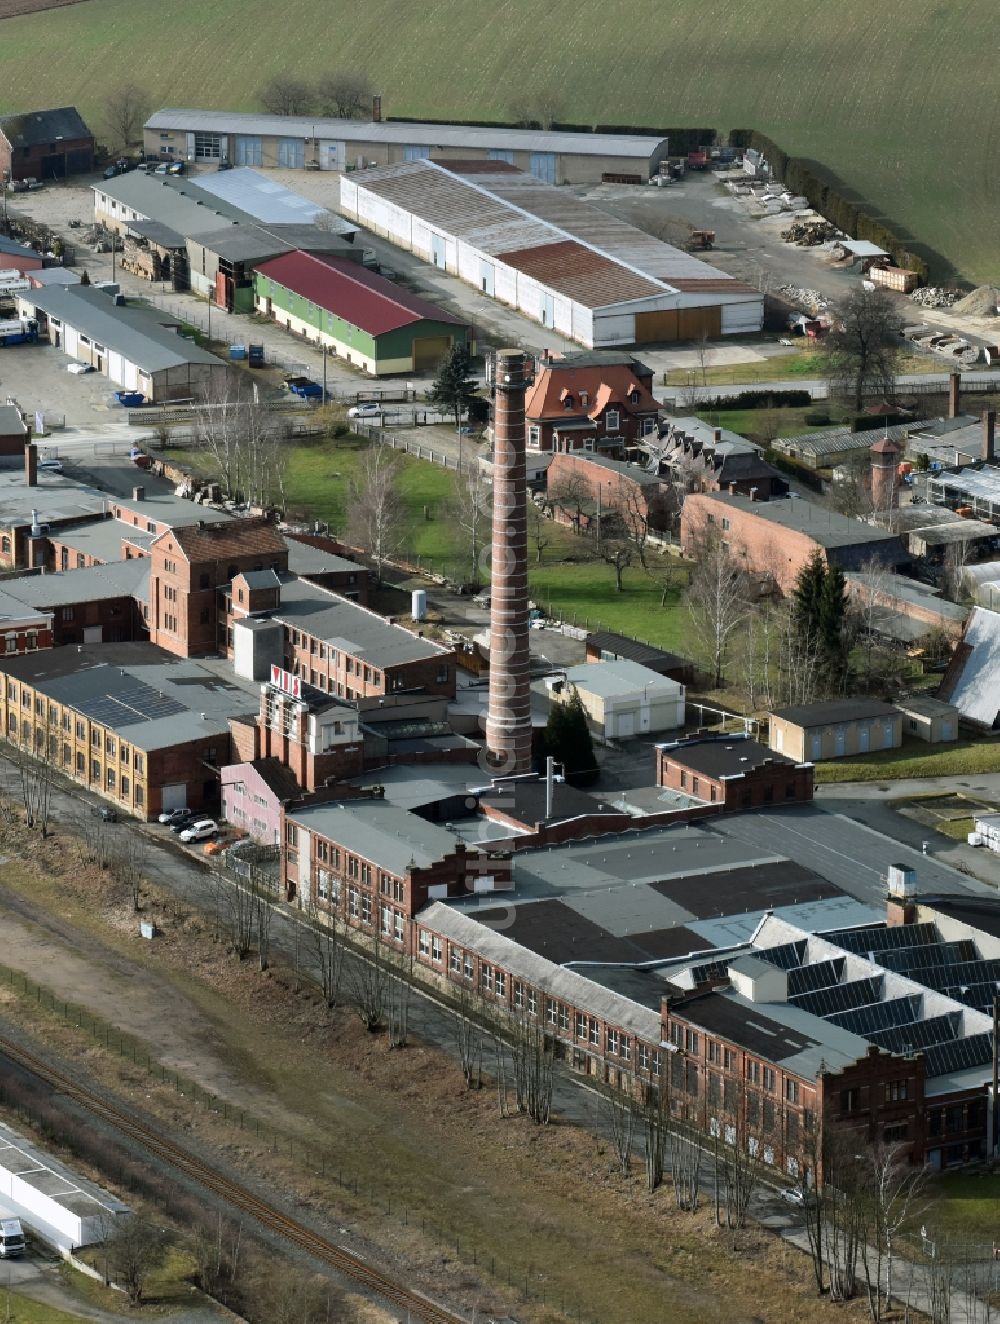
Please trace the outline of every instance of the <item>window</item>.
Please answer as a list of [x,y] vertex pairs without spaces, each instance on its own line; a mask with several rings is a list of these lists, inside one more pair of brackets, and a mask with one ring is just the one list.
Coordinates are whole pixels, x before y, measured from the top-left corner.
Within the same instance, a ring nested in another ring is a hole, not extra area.
[[735,1069],[736,1054],[734,1050],[728,1048],[724,1048],[723,1053],[723,1066],[726,1071],[731,1071]]
[[560,1031],[567,1032],[569,1028],[569,1009],[564,1005],[560,1003],[558,1017],[558,1022]]
[[640,1043],[637,1052],[639,1071],[648,1072],[650,1064],[650,1049],[646,1044]]
[[904,1080],[893,1081],[887,1082],[885,1088],[885,1102],[896,1102],[905,1101],[908,1096],[908,1082]]
[[697,1055],[699,1050],[699,1038],[697,1033],[689,1029],[685,1033],[685,1048],[689,1055]]
[[589,1034],[590,1042],[594,1047],[599,1047],[600,1043],[600,1026],[597,1018],[590,1018]]
[[195,132],[194,137],[194,154],[197,159],[212,159],[217,160],[222,158],[221,137],[217,134]]
[[361,918],[362,924],[371,927],[373,913],[371,896],[367,893],[361,893]]
[[533,1016],[537,1015],[537,992],[533,989],[529,989],[527,997],[527,1006],[529,1014]]
[[759,1062],[748,1060],[745,1066],[745,1073],[747,1080],[754,1084],[759,1084],[761,1075],[761,1068]]
[[71,621],[74,619],[75,609],[71,606],[66,606],[61,609],[61,619],[64,621]]
[[465,979],[471,981],[474,976],[474,963],[472,955],[466,951],[463,960],[463,974]]
[[906,1140],[908,1137],[908,1123],[902,1122],[888,1126],[884,1129],[883,1134],[884,1140],[889,1143],[893,1142]]
[[721,1060],[721,1044],[710,1040],[707,1045],[707,1053],[708,1061],[713,1064],[719,1064]]
[[659,1078],[661,1071],[661,1056],[659,1051],[653,1051],[651,1061],[651,1074],[653,1078]]
[[513,997],[515,1010],[522,1010],[524,1001],[524,992],[523,985],[519,982],[515,981],[513,985]]
[[[120,780],[120,790],[123,797],[127,797],[130,792],[130,782],[128,776],[123,775]],[[64,760],[68,762],[68,757]]]
[[631,1061],[631,1039],[627,1036],[622,1034],[621,1041],[621,1056],[623,1061],[627,1063]]
[[460,974],[462,970],[462,953],[461,949],[451,946],[449,956],[449,967],[451,971],[456,974]]
[[[441,963],[443,958],[443,949],[441,937],[435,936],[432,939],[432,960],[437,963]],[[498,985],[500,976],[498,971]]]
[[348,889],[348,912],[350,917],[357,919],[360,914],[360,893],[356,887],[351,886]]
[[298,830],[296,825],[291,822],[286,823],[285,839],[287,845],[294,847],[298,846]]
[[619,1053],[619,1032],[614,1029],[608,1029],[607,1034],[607,1053],[616,1057]]
[[768,1067],[764,1067],[763,1074],[763,1083],[765,1090],[774,1093],[776,1086],[776,1081],[774,1069]]
[[620,411],[608,409],[605,415],[605,430],[609,432],[613,432],[618,430],[620,426]]
[[529,426],[528,433],[528,444],[533,447],[538,447],[540,444],[540,426]]
[[729,517],[722,517],[721,522],[721,526],[724,531],[728,531],[731,527]]
[[389,936],[392,932],[392,919],[393,913],[391,907],[383,905],[380,908],[380,916],[381,932],[385,935]]
[[[851,1112],[859,1110],[861,1106],[861,1089],[856,1087],[842,1090],[840,1096],[840,1104],[842,1112]],[[888,1085],[886,1089],[888,1096]]]
[[484,963],[481,967],[480,977],[481,987],[484,993],[492,993],[493,989],[493,969],[488,965]]
[[495,971],[495,990],[497,998],[505,998],[506,994],[506,973],[499,969]]
[[588,1036],[588,1020],[587,1016],[579,1012],[575,1013],[575,1035],[577,1039],[586,1040]]
[[793,1079],[786,1079],[785,1084],[785,1098],[788,1102],[797,1104],[799,1101],[799,1082]]
[[137,773],[141,775],[144,770],[144,756],[140,753],[137,752],[134,757],[134,766]]

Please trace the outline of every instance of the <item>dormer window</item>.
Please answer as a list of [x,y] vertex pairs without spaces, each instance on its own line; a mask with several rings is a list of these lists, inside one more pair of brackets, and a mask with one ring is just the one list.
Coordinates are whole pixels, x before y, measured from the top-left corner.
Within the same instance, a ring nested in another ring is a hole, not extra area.
[[584,409],[588,406],[589,400],[589,396],[587,391],[581,391],[580,395],[581,405]]
[[634,404],[638,404],[640,400],[640,394],[638,390],[633,390],[630,394],[630,401]]
[[572,394],[568,393],[564,396],[563,401],[564,409],[569,410],[574,407],[574,398]]

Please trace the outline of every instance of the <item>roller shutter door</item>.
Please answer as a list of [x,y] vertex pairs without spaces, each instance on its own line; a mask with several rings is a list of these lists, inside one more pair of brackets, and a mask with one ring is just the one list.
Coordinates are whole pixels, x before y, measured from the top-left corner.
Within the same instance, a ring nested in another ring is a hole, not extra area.
[[435,337],[417,338],[413,340],[413,362],[415,371],[435,368],[451,347],[452,339],[449,335]]
[[678,340],[678,310],[663,310],[651,312],[635,313],[635,343],[652,343],[664,341],[674,341]]
[[678,338],[682,340],[693,340],[721,335],[721,306],[683,308],[678,311],[679,324],[678,329]]

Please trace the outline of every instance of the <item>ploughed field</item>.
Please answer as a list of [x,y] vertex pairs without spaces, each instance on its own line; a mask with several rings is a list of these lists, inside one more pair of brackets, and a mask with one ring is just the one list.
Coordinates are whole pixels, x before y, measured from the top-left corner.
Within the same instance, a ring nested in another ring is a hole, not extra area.
[[[995,237],[999,105],[995,79],[995,5],[992,0],[879,0],[843,0],[826,5],[789,0],[635,0],[625,12],[578,0],[551,0],[543,12],[527,0],[500,0],[487,7],[469,0],[435,0],[401,6],[394,0],[286,0],[279,6],[268,0],[90,0],[85,4],[8,18],[0,42],[0,111],[73,103],[99,128],[102,89],[122,78],[146,85],[155,104],[252,109],[260,83],[282,69],[306,77],[345,67],[365,70],[382,93],[386,114],[503,119],[512,93],[559,88],[565,121],[588,123],[759,128],[789,151],[819,161],[922,247],[940,281],[952,273],[978,283],[1000,280]],[[31,0],[0,0],[0,14],[30,6]]]

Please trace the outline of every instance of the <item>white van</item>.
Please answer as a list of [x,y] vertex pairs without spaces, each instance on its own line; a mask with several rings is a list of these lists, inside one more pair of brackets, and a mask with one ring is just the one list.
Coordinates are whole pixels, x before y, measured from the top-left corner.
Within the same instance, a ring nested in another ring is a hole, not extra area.
[[15,1258],[20,1257],[24,1252],[26,1248],[25,1238],[20,1219],[7,1209],[0,1208],[0,1259]]

